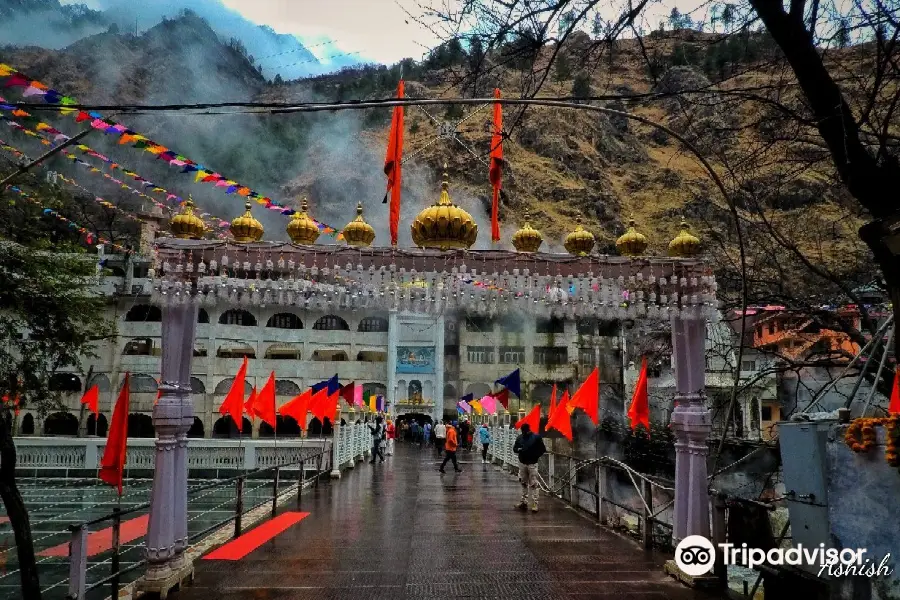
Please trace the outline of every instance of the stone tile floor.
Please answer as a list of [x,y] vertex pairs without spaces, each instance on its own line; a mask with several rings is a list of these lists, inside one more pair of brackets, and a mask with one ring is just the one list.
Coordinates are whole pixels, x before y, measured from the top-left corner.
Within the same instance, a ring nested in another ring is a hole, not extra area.
[[476,454],[464,453],[463,473],[439,475],[434,454],[399,444],[396,455],[379,465],[360,464],[335,485],[324,485],[304,495],[302,509],[312,514],[240,561],[197,561],[196,582],[170,597],[180,600],[233,599],[336,599],[463,598],[527,600],[534,598],[699,600],[710,596],[681,586],[662,573],[665,555],[645,551],[633,541],[601,528],[555,499],[542,498],[539,513],[523,513],[513,509],[522,489],[514,478],[489,465],[482,465]]

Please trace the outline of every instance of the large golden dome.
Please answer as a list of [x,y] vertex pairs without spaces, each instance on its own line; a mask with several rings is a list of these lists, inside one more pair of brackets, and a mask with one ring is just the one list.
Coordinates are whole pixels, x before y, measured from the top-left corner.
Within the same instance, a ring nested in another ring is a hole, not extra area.
[[176,238],[185,239],[202,239],[205,232],[205,224],[199,217],[194,214],[194,205],[190,195],[188,199],[185,203],[183,211],[172,218],[170,224],[170,229]]
[[342,233],[345,240],[350,246],[366,247],[370,246],[376,237],[375,229],[363,219],[363,208],[360,201],[357,207],[357,217],[345,226]]
[[530,225],[528,212],[524,216],[524,224],[521,229],[515,232],[512,238],[512,243],[517,251],[522,252],[537,252],[543,241],[541,233]]
[[422,248],[437,248],[443,250],[469,248],[476,242],[478,228],[477,224],[469,213],[451,202],[448,191],[449,185],[448,176],[445,171],[441,187],[441,194],[438,202],[420,212],[411,225],[411,231],[412,239],[415,245]]
[[263,235],[264,229],[261,223],[251,215],[251,205],[249,201],[245,205],[246,212],[242,215],[232,220],[230,227],[230,231],[236,242],[242,243],[255,242],[259,241]]
[[564,241],[564,246],[567,252],[576,256],[585,256],[589,254],[593,248],[595,243],[595,239],[593,234],[583,228],[579,221],[576,226],[575,230],[568,234]]
[[648,241],[646,236],[637,231],[635,227],[635,222],[632,218],[629,222],[628,228],[624,234],[617,239],[616,246],[621,255],[631,257],[641,256],[646,250],[648,246]]
[[699,238],[690,233],[689,226],[686,220],[682,219],[680,232],[668,245],[669,256],[676,257],[683,257],[687,258],[696,256],[701,251],[701,243]]
[[311,245],[315,243],[321,233],[315,221],[308,216],[308,202],[304,199],[301,206],[301,210],[295,213],[287,226],[286,231],[294,244]]

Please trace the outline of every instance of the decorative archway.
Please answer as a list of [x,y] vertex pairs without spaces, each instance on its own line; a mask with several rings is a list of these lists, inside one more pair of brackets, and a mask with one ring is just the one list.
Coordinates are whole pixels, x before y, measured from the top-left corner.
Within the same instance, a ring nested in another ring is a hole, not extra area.
[[[237,428],[234,422],[230,416],[223,416],[214,422],[213,431],[213,438],[236,438],[241,437],[242,433]],[[242,417],[242,426],[243,434],[249,436],[252,430],[252,424],[248,418]]]
[[153,340],[149,338],[135,338],[126,343],[122,351],[122,356],[152,356],[156,354]]
[[73,393],[81,391],[81,380],[75,373],[54,373],[49,380],[49,390],[56,392]]
[[205,394],[206,390],[203,381],[196,377],[190,377],[191,393],[194,394]]
[[358,332],[388,332],[389,325],[388,320],[380,317],[366,317],[361,320],[357,329]]
[[260,437],[273,437],[277,429],[277,437],[297,437],[301,435],[301,430],[297,421],[293,417],[277,415],[276,427],[275,431],[269,424],[264,422],[260,424],[259,433]]
[[155,438],[155,429],[150,415],[139,413],[130,413],[128,416],[128,436],[136,438]]
[[92,376],[90,380],[87,384],[86,390],[96,384],[100,393],[109,392],[111,388],[110,380],[106,374],[100,373]]
[[345,320],[339,316],[335,315],[326,315],[319,318],[315,323],[313,327],[314,330],[332,331],[333,330],[349,331],[349,326]]
[[282,312],[284,313],[278,313],[269,318],[265,326],[269,328],[289,329],[294,330],[303,329],[303,324],[301,319],[294,313]]
[[153,305],[143,304],[139,304],[130,308],[125,315],[124,320],[126,322],[161,322],[162,318],[162,313],[159,307]]
[[[216,386],[214,392],[216,396],[224,396],[228,394],[234,382],[234,378],[230,378],[220,381]],[[245,380],[245,396],[249,396],[252,391],[252,386],[249,382]]]
[[79,424],[77,418],[69,412],[57,412],[48,416],[44,422],[44,435],[51,436],[77,436]]
[[343,362],[349,360],[346,352],[342,350],[315,350],[312,355],[311,360],[315,361],[334,362]]
[[93,414],[89,415],[86,424],[87,435],[102,437],[106,437],[108,430],[108,422],[106,416],[101,413],[98,418]]
[[205,435],[205,430],[204,425],[201,419],[195,416],[192,424],[190,428],[187,433],[188,438],[203,438]]
[[223,325],[246,326],[257,326],[257,320],[255,316],[248,311],[240,309],[230,309],[222,313],[219,318],[218,322]]
[[33,414],[29,413],[26,413],[23,418],[22,422],[19,429],[19,433],[22,435],[33,435],[35,427]]
[[132,374],[129,379],[129,391],[132,393],[156,393],[158,389],[158,384],[156,379],[150,375],[137,373],[139,374]]

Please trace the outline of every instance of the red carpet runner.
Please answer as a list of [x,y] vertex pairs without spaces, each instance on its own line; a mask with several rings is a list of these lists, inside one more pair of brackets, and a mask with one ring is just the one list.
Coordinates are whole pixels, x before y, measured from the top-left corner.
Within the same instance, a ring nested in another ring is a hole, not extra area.
[[[120,528],[120,546],[129,543],[145,535],[148,527],[149,515],[145,515],[121,522]],[[88,533],[88,545],[87,556],[93,556],[112,549],[112,527]],[[69,553],[69,543],[66,542],[38,553],[42,557],[67,557]]]
[[286,512],[229,542],[203,557],[206,560],[240,560],[279,534],[308,516],[309,512]]

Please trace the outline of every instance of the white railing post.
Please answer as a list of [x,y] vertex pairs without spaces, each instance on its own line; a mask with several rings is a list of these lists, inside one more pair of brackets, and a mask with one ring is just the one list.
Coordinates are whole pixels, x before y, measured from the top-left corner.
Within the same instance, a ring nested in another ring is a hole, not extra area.
[[87,541],[88,531],[86,526],[81,525],[72,527],[72,535],[69,550],[69,577],[68,598],[72,600],[84,600],[85,596],[86,580],[87,548]]

